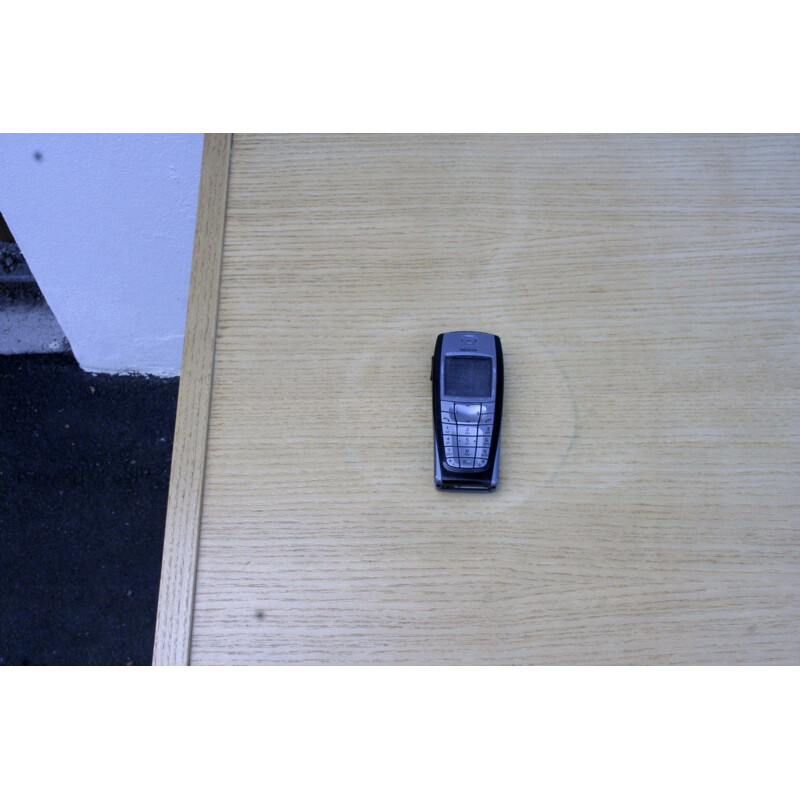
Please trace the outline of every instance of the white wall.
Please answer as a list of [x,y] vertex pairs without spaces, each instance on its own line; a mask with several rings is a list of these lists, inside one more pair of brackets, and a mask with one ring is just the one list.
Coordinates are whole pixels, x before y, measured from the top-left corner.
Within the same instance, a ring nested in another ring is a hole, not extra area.
[[80,367],[93,372],[140,372],[158,375],[178,375],[180,370],[203,140],[202,134],[0,134],[0,208],[47,301],[70,341]]

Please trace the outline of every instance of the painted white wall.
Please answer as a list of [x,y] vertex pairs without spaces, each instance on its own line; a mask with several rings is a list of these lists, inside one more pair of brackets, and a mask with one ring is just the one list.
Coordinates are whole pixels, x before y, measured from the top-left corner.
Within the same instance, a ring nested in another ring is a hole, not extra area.
[[87,371],[116,373],[139,372],[165,376],[180,373],[203,140],[202,134],[0,134],[0,208],[45,297],[68,338],[80,366]]

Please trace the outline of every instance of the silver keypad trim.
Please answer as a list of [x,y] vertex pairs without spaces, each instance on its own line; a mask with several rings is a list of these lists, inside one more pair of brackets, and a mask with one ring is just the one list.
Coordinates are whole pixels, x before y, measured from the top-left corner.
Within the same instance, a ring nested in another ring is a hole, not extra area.
[[440,411],[445,460],[448,466],[457,469],[485,469],[488,463],[493,433],[494,417],[496,405],[494,402],[479,403],[441,400]]
[[462,404],[442,401],[441,419],[446,462],[448,466],[460,469],[484,469],[488,464],[494,420],[494,404]]
[[481,414],[481,404],[467,404],[455,403],[455,412],[458,423],[477,423]]

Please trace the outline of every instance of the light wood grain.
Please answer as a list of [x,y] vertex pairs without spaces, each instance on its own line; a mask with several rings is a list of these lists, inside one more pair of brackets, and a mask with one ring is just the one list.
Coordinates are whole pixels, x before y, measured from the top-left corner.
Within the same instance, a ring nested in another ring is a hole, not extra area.
[[[235,136],[232,157],[191,653],[195,664],[669,664],[798,663],[800,659],[800,408],[800,139],[794,136]],[[507,364],[500,488],[494,495],[441,494],[433,488],[429,365],[437,333],[466,327],[500,334]]]
[[153,659],[155,665],[183,665],[188,664],[207,434],[225,217],[231,138],[229,134],[210,134],[205,137],[184,347],[173,449],[168,506]]

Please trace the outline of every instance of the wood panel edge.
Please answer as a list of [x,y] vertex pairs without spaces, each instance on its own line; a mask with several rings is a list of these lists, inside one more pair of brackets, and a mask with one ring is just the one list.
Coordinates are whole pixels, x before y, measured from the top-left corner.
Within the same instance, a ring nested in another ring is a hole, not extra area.
[[212,380],[232,138],[232,134],[206,134],[204,140],[185,334],[172,455],[171,470],[152,665],[187,665],[189,660],[206,451]]

